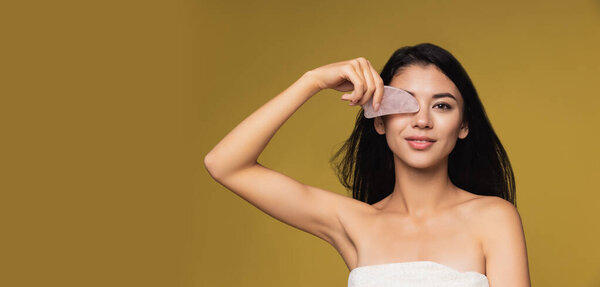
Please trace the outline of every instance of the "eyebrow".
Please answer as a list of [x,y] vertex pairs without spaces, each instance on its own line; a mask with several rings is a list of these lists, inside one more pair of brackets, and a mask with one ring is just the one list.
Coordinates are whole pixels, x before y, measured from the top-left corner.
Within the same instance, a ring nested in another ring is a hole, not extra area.
[[[443,98],[448,97],[453,99],[457,102],[458,102],[457,100],[452,94],[448,93],[439,93],[434,95],[431,97],[435,99],[439,98]],[[405,91],[407,92],[413,96],[414,96],[414,93],[410,91],[406,90]]]

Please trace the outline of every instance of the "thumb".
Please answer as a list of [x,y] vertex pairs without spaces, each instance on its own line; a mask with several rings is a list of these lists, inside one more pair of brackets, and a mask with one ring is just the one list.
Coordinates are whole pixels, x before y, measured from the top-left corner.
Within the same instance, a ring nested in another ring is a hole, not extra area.
[[341,98],[343,100],[347,100],[351,99],[351,94],[343,94]]

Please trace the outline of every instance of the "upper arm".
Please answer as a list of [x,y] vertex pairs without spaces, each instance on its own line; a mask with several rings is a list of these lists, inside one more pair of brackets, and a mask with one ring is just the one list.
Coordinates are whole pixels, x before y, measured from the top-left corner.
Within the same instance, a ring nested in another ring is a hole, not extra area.
[[499,197],[493,197],[483,208],[481,219],[482,219],[483,238],[482,242],[486,260],[486,274],[490,283],[490,287],[509,287],[531,286],[529,275],[526,245],[524,232],[520,216],[517,210],[513,204]]
[[345,231],[338,214],[339,210],[348,210],[343,205],[347,206],[360,201],[332,192],[304,184],[283,174],[265,167],[257,163],[252,166],[230,174],[223,178],[214,178],[220,183],[262,211],[282,222],[316,236],[332,244],[345,236]]

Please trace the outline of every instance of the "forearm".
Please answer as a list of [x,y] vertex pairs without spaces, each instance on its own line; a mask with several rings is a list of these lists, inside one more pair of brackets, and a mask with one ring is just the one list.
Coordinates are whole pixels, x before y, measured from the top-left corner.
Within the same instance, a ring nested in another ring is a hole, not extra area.
[[311,80],[310,75],[306,73],[285,90],[270,100],[245,119],[223,138],[206,156],[204,160],[207,169],[213,177],[220,177],[255,164],[259,156],[278,129],[283,125],[300,106],[320,90],[316,84]]

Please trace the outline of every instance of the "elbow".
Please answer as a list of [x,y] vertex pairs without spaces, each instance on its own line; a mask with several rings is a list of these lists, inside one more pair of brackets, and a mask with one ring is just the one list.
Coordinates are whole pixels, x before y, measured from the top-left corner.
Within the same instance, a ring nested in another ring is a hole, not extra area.
[[209,153],[204,158],[204,166],[210,176],[217,180],[218,177],[218,173],[215,167],[215,160],[214,156]]
[[218,181],[240,170],[245,169],[251,167],[255,165],[260,165],[255,160],[253,164],[241,165],[233,163],[229,163],[227,160],[214,155],[210,153],[204,157],[204,164],[205,168],[212,178]]

